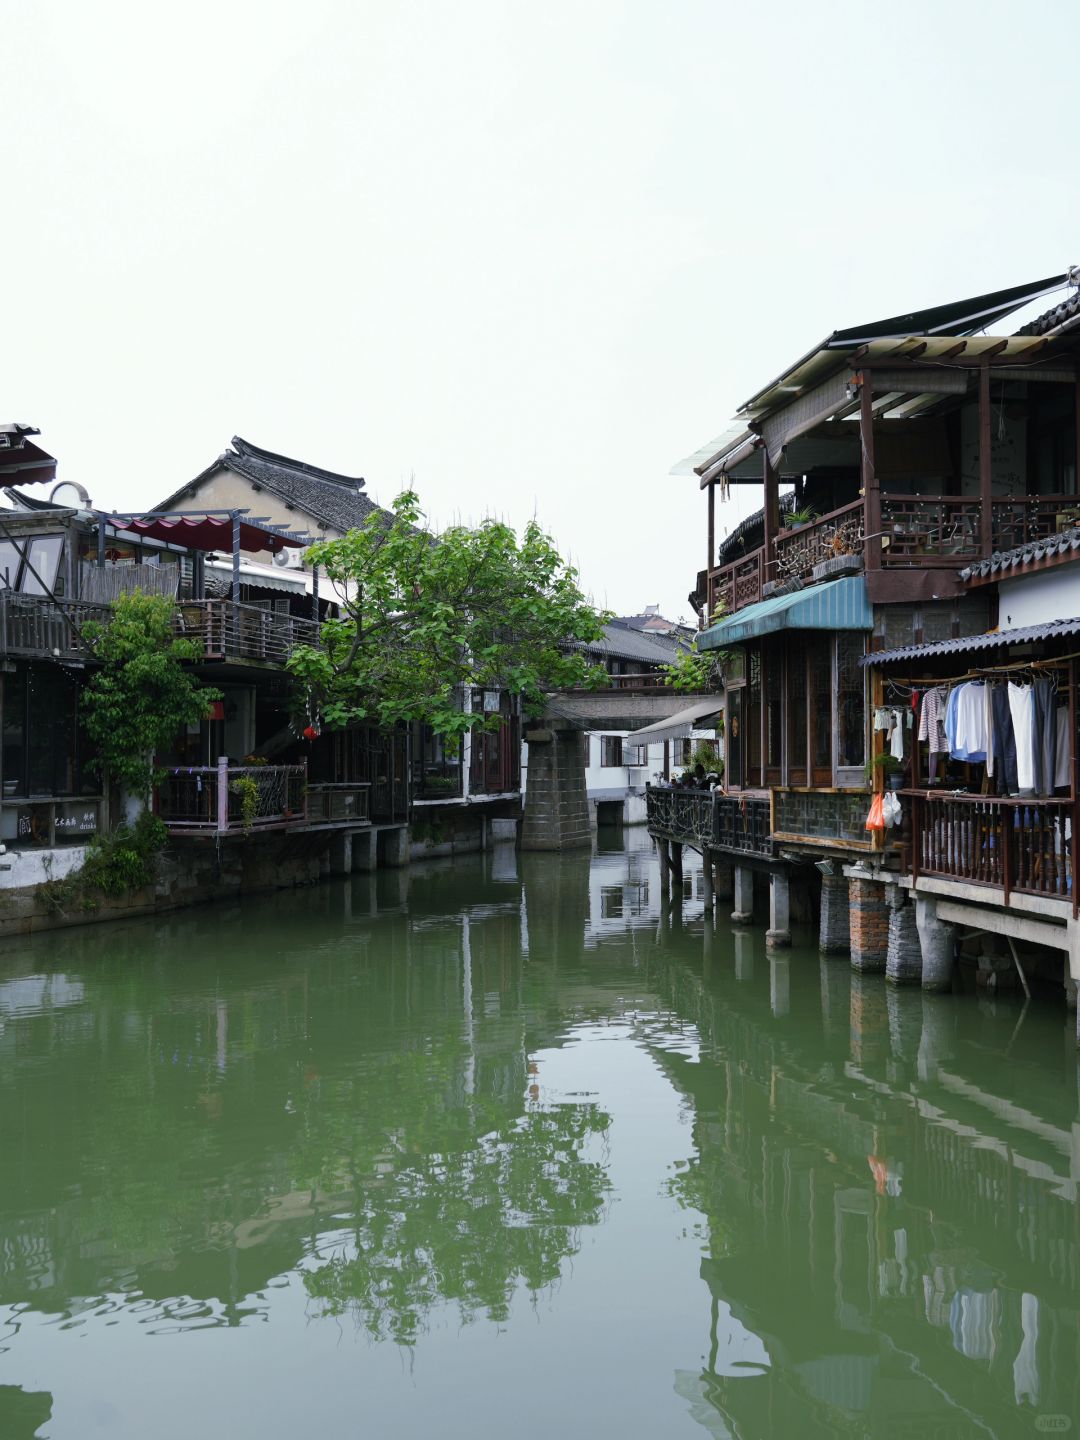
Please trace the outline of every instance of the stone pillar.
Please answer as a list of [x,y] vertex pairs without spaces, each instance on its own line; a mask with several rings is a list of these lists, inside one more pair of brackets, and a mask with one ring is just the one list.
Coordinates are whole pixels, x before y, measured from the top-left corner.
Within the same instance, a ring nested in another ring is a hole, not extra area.
[[922,951],[914,906],[908,902],[905,893],[899,886],[891,885],[887,887],[889,898],[889,922],[886,973],[887,980],[896,985],[919,984],[922,978]]
[[769,956],[770,972],[770,1007],[774,1017],[781,1018],[787,1016],[790,1010],[790,958],[774,954]]
[[672,875],[677,886],[681,889],[683,878],[683,844],[672,841],[670,845],[670,855]]
[[770,908],[769,928],[766,933],[766,944],[775,948],[791,946],[790,917],[790,882],[787,870],[773,870],[769,876]]
[[366,873],[374,871],[377,866],[377,838],[378,832],[373,829],[353,832],[351,849],[352,867],[354,872]]
[[592,848],[592,836],[586,790],[584,753],[580,731],[552,726],[527,732],[525,738],[530,748],[525,803],[520,845],[524,851],[557,851]]
[[822,876],[819,943],[821,953],[827,955],[847,954],[850,948],[849,880],[841,874]]
[[915,896],[916,920],[922,954],[922,988],[928,991],[949,991],[952,987],[954,964],[954,926],[938,919],[936,898],[929,896]]
[[734,909],[731,915],[731,922],[736,925],[750,925],[753,920],[753,871],[747,867],[735,865],[734,870]]
[[713,908],[713,879],[711,859],[707,848],[703,853],[702,886],[703,901],[707,915],[711,916]]
[[884,973],[886,966],[888,938],[888,910],[883,882],[872,878],[852,875],[849,879],[850,942],[851,964],[854,971]]
[[352,835],[347,832],[336,832],[331,835],[329,851],[330,872],[331,876],[342,876],[352,873]]
[[734,894],[734,868],[730,862],[714,859],[714,890],[717,901],[721,902],[732,901]]
[[409,850],[409,832],[406,826],[379,831],[378,842],[379,863],[387,868],[400,868],[408,865],[410,857]]

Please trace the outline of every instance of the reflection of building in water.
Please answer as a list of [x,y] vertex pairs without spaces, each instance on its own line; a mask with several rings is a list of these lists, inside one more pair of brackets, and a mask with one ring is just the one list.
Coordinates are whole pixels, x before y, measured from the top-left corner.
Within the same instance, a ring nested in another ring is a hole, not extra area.
[[[705,1429],[717,1435],[1000,1436],[1031,1433],[1036,1413],[1080,1414],[1080,1253],[1072,1096],[1051,1095],[1038,1110],[1009,1101],[1009,1074],[984,1052],[957,1044],[948,1000],[874,990],[882,1004],[872,1004],[846,965],[822,961],[822,1010],[830,1012],[825,1064],[819,1037],[805,1055],[785,1018],[769,1014],[770,991],[728,983],[714,990],[688,967],[671,965],[666,998],[701,1035],[698,1059],[657,1048],[658,1063],[694,1105],[697,1157],[671,1184],[677,1196],[706,1215],[709,1236],[701,1271],[711,1295],[710,1357],[699,1374],[679,1373],[675,1385]],[[767,1358],[761,1366],[741,1369],[721,1363],[728,1336],[759,1335]],[[851,1002],[841,1017],[831,981],[841,974]]]

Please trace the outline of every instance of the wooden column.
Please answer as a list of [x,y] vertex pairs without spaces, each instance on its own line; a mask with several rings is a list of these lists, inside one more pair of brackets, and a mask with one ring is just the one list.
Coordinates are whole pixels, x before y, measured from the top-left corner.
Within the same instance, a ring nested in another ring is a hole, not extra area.
[[778,579],[774,562],[775,558],[775,537],[778,526],[779,511],[778,504],[778,477],[770,461],[767,445],[763,445],[762,452],[763,459],[764,519],[764,557],[763,582]]
[[979,369],[978,417],[979,421],[980,542],[980,554],[985,558],[991,555],[993,547],[992,474],[990,371],[989,362],[984,360]]
[[861,471],[864,496],[864,535],[864,562],[866,570],[881,568],[881,512],[879,484],[875,468],[873,422],[873,391],[870,371],[864,371],[860,378],[860,411]]
[[[710,483],[708,487],[708,510],[707,533],[708,555],[706,570],[707,581],[715,565],[715,484]],[[711,609],[706,618],[706,623],[711,622]],[[707,594],[709,588],[707,582]]]

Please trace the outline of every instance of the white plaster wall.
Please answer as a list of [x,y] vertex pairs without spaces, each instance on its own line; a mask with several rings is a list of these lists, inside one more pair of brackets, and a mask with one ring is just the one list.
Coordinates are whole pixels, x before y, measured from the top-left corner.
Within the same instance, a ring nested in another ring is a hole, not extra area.
[[1039,624],[1058,619],[1080,618],[1080,563],[1060,565],[1048,571],[999,582],[999,625],[1003,630]]
[[[253,515],[268,517],[270,523],[284,529],[307,530],[316,538],[336,538],[341,532],[320,524],[298,507],[288,505],[262,488],[258,490],[248,481],[223,467],[219,467],[197,486],[191,486],[191,493],[185,493],[176,506],[181,509],[196,509],[200,507],[248,508]],[[250,557],[266,562],[266,551]]]
[[88,852],[88,846],[64,846],[51,849],[7,850],[0,858],[0,889],[21,888],[40,884],[44,882],[63,878],[82,867]]

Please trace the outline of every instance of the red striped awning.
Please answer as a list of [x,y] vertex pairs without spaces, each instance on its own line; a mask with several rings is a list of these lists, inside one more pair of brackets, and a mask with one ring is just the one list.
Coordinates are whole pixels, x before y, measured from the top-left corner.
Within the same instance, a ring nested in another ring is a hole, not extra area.
[[[118,528],[197,551],[218,551],[231,552],[233,541],[233,518],[227,513],[176,517],[145,515],[109,515],[109,520]],[[311,540],[248,521],[240,517],[240,549],[251,554],[263,551],[277,552],[285,548],[302,548]]]

